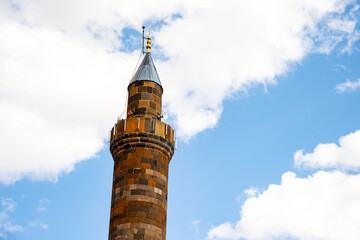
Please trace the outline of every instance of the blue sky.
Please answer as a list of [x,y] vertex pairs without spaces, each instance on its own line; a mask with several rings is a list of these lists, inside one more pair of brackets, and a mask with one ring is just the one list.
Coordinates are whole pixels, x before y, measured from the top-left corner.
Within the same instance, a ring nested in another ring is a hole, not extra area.
[[141,27],[144,23],[153,35],[153,57],[164,88],[164,110],[170,114],[169,120],[177,132],[178,148],[170,162],[167,239],[173,239],[359,239],[360,235],[360,173],[360,108],[360,43],[359,6],[357,1],[326,0],[309,2],[305,1],[180,1],[168,3],[162,1],[129,3],[107,0],[101,3],[90,1],[51,3],[39,1],[31,3],[24,1],[0,1],[0,140],[0,239],[106,239],[108,232],[113,164],[107,141],[108,132],[124,108],[126,88],[139,57]]

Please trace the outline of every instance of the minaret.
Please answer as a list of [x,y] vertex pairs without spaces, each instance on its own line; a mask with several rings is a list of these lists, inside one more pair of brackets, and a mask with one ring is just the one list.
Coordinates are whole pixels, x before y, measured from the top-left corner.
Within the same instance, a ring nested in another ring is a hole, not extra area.
[[147,40],[147,52],[141,64],[132,78],[128,86],[128,97],[127,118],[117,122],[111,131],[110,142],[110,149],[114,162],[113,182],[109,234],[109,239],[129,239],[166,240],[167,197],[168,189],[168,171],[170,161],[174,152],[174,130],[167,124],[161,121],[161,106],[163,89],[150,53],[151,45],[150,34]]

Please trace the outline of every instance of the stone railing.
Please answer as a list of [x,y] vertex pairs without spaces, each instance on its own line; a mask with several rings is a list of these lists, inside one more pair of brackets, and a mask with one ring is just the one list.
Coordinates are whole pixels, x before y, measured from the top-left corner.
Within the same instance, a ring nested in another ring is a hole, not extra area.
[[152,118],[139,117],[137,118],[133,118],[123,119],[117,122],[113,128],[111,129],[109,143],[110,141],[110,146],[115,141],[123,136],[123,135],[133,133],[147,133],[156,135],[162,138],[166,139],[171,142],[172,145],[175,146],[175,134],[174,130],[170,126],[170,125],[163,122],[159,120]]

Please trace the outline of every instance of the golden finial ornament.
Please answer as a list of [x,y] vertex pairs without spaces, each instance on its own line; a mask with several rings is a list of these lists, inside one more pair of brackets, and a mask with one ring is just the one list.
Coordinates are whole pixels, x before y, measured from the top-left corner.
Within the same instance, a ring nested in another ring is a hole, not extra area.
[[151,45],[151,40],[150,33],[149,31],[149,35],[147,39],[147,43],[146,47],[147,49],[147,53],[150,53]]

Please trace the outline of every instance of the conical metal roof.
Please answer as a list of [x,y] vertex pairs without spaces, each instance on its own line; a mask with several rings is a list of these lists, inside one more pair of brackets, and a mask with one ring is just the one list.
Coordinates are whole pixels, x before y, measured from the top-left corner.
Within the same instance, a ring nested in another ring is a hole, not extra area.
[[162,86],[153,61],[150,53],[146,53],[146,54],[142,62],[138,68],[136,72],[132,78],[129,84],[129,87],[132,83],[136,82],[141,81],[151,81],[157,83],[162,89]]

